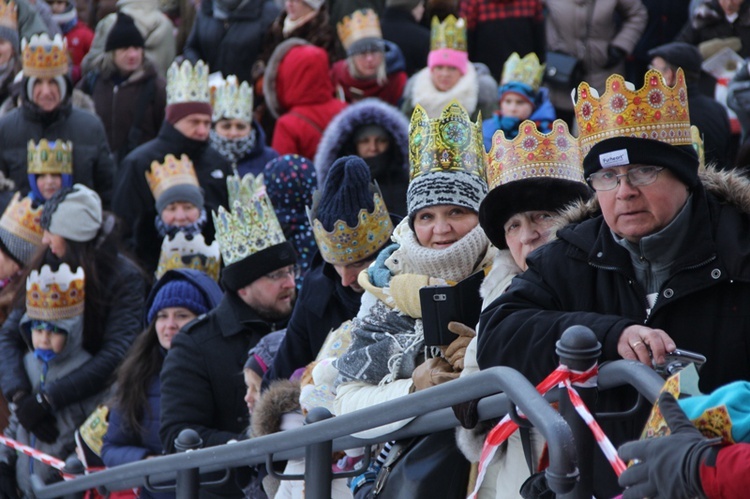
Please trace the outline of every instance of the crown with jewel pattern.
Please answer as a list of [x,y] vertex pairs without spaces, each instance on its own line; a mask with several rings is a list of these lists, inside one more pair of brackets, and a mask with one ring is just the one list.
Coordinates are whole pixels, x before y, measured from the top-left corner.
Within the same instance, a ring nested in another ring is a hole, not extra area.
[[418,103],[412,115],[409,130],[410,181],[422,175],[436,172],[459,171],[471,173],[485,180],[485,171],[486,155],[483,144],[481,112],[475,124],[471,122],[469,113],[454,99],[443,110],[438,118],[432,120]]
[[29,140],[27,150],[28,174],[73,174],[72,154],[73,146],[71,141],[56,140],[51,142],[43,138],[36,145],[33,140]]
[[244,81],[240,83],[235,75],[228,75],[226,80],[222,79],[218,81],[216,85],[211,87],[212,121],[216,122],[222,119],[238,119],[251,124],[253,120],[252,112],[253,106],[253,91],[249,84]]
[[542,81],[544,73],[545,65],[540,62],[536,54],[531,52],[522,58],[514,51],[504,64],[501,80],[501,85],[511,82],[518,82],[528,85],[534,92],[538,91]]
[[430,50],[449,49],[465,52],[467,51],[467,32],[465,22],[463,18],[457,18],[451,14],[446,17],[442,23],[437,16],[433,17],[431,23],[431,31]]
[[570,134],[566,122],[558,119],[553,122],[551,133],[545,134],[540,132],[533,121],[525,120],[519,127],[518,135],[511,140],[505,138],[504,132],[500,130],[494,134],[490,151],[488,155],[487,180],[490,189],[524,178],[548,178],[569,180],[585,183],[578,140]]
[[243,205],[251,203],[254,198],[262,195],[266,195],[266,189],[263,174],[256,175],[249,173],[242,177],[235,175],[231,175],[227,177],[227,185],[229,206],[234,206],[235,201]]
[[159,279],[169,270],[185,268],[198,270],[204,272],[217,282],[220,275],[221,258],[218,241],[214,241],[211,245],[207,245],[202,234],[187,235],[179,230],[176,234],[164,238],[155,277]]
[[188,184],[199,188],[199,184],[193,164],[187,155],[182,154],[179,160],[173,154],[168,154],[164,159],[163,164],[156,161],[152,162],[150,171],[146,170],[145,174],[149,187],[153,195],[154,199],[158,199],[166,191],[170,188],[179,185]]
[[347,50],[357,41],[367,38],[382,38],[382,33],[378,16],[374,10],[370,9],[360,9],[345,17],[337,24],[337,33],[344,49]]
[[22,44],[22,62],[23,74],[25,77],[48,78],[53,78],[67,74],[69,67],[69,58],[66,41],[61,35],[57,34],[51,40],[46,33],[32,35],[30,39],[23,39]]
[[0,0],[0,26],[9,28],[17,31],[18,26],[17,17],[17,7],[15,2],[11,1],[7,2]]
[[698,156],[699,160],[699,171],[704,171],[706,167],[705,162],[705,147],[702,135],[700,131],[697,126],[693,125],[692,124],[691,129],[692,144]]
[[606,139],[617,137],[628,137],[654,140],[674,146],[692,145],[692,139],[688,106],[688,100],[684,72],[678,67],[675,85],[669,88],[660,72],[651,68],[645,75],[643,87],[637,90],[620,75],[611,75],[607,80],[604,94],[600,97],[597,91],[583,81],[578,87],[575,102],[575,113],[580,132],[579,141],[582,151],[582,157],[586,155],[593,146]]
[[193,65],[189,60],[185,60],[180,64],[174,61],[167,71],[167,84],[166,88],[167,96],[167,105],[190,102],[197,102],[210,103],[210,94],[208,81],[209,73],[209,68],[203,61],[199,60]]
[[43,230],[40,223],[43,208],[43,204],[36,208],[33,207],[32,200],[27,196],[22,198],[20,193],[16,193],[0,219],[0,229],[3,229],[20,238],[24,241],[38,247],[42,245]]
[[28,316],[32,319],[53,321],[71,318],[83,313],[84,309],[85,292],[84,272],[82,267],[78,267],[74,274],[67,263],[62,263],[57,271],[52,271],[49,265],[44,265],[40,271],[33,270],[28,276],[26,286],[26,304]]

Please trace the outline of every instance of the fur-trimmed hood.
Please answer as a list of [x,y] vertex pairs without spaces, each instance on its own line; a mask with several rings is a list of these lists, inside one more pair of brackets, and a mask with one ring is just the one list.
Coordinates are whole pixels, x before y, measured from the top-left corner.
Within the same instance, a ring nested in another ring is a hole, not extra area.
[[407,174],[409,170],[408,145],[408,133],[409,123],[405,116],[396,108],[376,98],[368,98],[347,107],[332,120],[326,129],[319,144],[314,160],[319,185],[323,186],[328,172],[336,159],[350,152],[342,150],[353,140],[354,133],[361,125],[376,124],[382,126],[391,136],[393,145],[397,150],[397,156],[400,156],[400,166]]
[[300,411],[300,385],[299,381],[284,380],[275,380],[263,394],[255,406],[252,416],[251,427],[249,431],[249,437],[260,437],[281,431],[281,426],[282,416],[287,413]]

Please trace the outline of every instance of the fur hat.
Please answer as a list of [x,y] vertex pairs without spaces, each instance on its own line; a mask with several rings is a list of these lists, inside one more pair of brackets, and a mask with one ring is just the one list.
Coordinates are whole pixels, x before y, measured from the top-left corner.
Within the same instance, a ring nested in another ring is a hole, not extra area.
[[132,17],[123,12],[119,12],[115,21],[106,39],[105,48],[107,52],[122,48],[134,47],[143,48],[145,44],[144,38],[136,26]]
[[52,233],[73,241],[84,242],[92,240],[97,235],[102,223],[102,206],[99,194],[82,184],[74,184],[72,188],[62,189],[53,195],[50,199],[46,201],[40,223],[42,228]]

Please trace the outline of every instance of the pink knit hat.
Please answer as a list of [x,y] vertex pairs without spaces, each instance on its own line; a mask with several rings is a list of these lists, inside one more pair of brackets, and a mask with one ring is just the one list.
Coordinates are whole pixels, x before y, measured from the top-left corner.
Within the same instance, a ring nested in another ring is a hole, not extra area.
[[463,76],[466,72],[468,63],[469,63],[467,52],[448,48],[441,48],[429,52],[428,59],[428,67],[431,69],[436,66],[449,66],[457,68]]

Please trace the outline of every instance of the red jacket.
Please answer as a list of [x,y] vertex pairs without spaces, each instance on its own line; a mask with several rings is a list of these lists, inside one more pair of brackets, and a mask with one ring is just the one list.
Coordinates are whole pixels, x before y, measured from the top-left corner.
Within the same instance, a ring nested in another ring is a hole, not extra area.
[[81,63],[84,57],[90,50],[94,36],[94,32],[85,24],[79,20],[73,28],[64,35],[67,42],[68,48],[72,63],[72,78],[74,85],[81,77]]
[[701,482],[704,492],[709,499],[726,499],[744,497],[750,489],[750,444],[739,443],[722,448],[718,453],[714,464],[706,462],[701,464],[700,471]]

